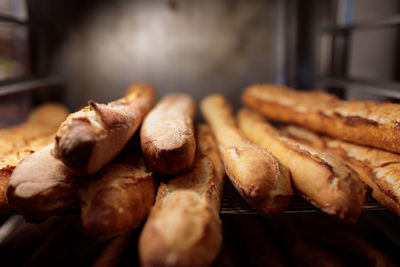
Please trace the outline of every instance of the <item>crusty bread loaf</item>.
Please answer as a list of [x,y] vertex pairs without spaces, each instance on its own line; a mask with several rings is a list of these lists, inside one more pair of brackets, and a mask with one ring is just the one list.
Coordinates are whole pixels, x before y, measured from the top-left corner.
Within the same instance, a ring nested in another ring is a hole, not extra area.
[[324,211],[330,214],[335,215],[350,222],[355,222],[358,218],[364,202],[367,188],[361,180],[356,172],[342,161],[329,154],[302,144],[284,136],[276,129],[264,120],[262,116],[248,109],[241,109],[238,115],[238,122],[241,129],[251,141],[265,148],[282,162],[286,166],[290,169],[293,183],[297,190],[307,199],[312,203]]
[[125,145],[137,129],[146,113],[150,110],[155,97],[155,93],[153,88],[146,84],[135,83],[131,86],[124,97],[118,100],[106,104],[100,104],[90,101],[88,106],[77,112],[69,115],[59,128],[56,137],[56,141],[53,152],[54,156],[62,161],[77,174],[82,175],[95,173],[119,154]]
[[319,149],[331,152],[345,161],[359,173],[361,179],[372,188],[372,195],[382,206],[386,207],[400,217],[400,155],[395,153],[389,152],[374,148],[358,145],[316,134],[305,129],[295,126],[287,126],[283,129],[288,135],[302,142],[313,146]]
[[272,85],[254,85],[247,88],[242,95],[242,101],[247,105],[271,119],[299,125],[330,136],[356,143],[376,147],[395,152],[400,152],[400,130],[399,126],[400,108],[400,104],[353,101],[343,101],[332,95],[319,91],[311,91],[305,92],[293,90],[284,86]]
[[25,157],[37,151],[54,142],[54,138],[55,134],[52,134],[48,136],[43,136],[39,138],[34,139],[33,141],[27,142],[23,146],[19,146],[18,148],[11,151],[7,153],[2,155],[0,159],[0,214],[8,213],[9,209],[6,194],[8,181],[13,171],[20,161]]
[[60,124],[66,117],[68,113],[64,106],[57,104],[51,103],[49,104],[43,104],[34,109],[30,114],[26,122],[20,125],[7,128],[0,129],[0,214],[8,213],[9,209],[7,201],[6,192],[7,184],[12,172],[17,165],[24,157],[33,153],[54,142],[55,133]]
[[17,167],[13,171],[7,186],[7,198],[10,207],[25,216],[32,218],[42,217],[56,214],[70,207],[76,203],[78,199],[74,192],[74,177],[62,162],[54,158],[50,152],[54,144],[50,144],[44,148],[24,158]]
[[64,106],[57,104],[53,104],[43,104],[32,110],[25,122],[19,125],[0,129],[0,157],[5,158],[7,154],[14,154],[19,150],[24,149],[31,142],[38,138],[46,137],[55,133],[62,122],[67,117],[68,113]]
[[222,242],[222,236],[221,221],[219,217],[219,211],[222,194],[223,180],[225,175],[222,163],[219,157],[216,143],[208,126],[202,125],[196,127],[197,152],[194,166],[191,171],[175,177],[167,183],[161,183],[157,195],[157,200],[145,225],[139,240],[139,254],[142,266],[208,266],[213,262],[217,255]]
[[195,103],[189,95],[183,94],[169,94],[162,99],[146,117],[141,128],[141,143],[143,152],[147,162],[151,169],[164,174],[175,174],[190,169],[194,160],[196,147],[193,126],[193,122],[195,111]]
[[283,211],[288,204],[292,193],[289,170],[284,166],[273,156],[264,149],[259,147],[247,140],[242,132],[237,128],[231,107],[221,95],[211,95],[202,100],[201,105],[201,110],[204,118],[210,125],[219,146],[219,152],[223,160],[226,172],[233,184],[245,200],[255,209],[264,215],[277,213]]
[[63,121],[64,121],[68,114],[69,113],[65,106],[61,104],[55,103],[50,103],[45,103],[36,107],[29,115],[27,119],[27,123],[41,124],[50,125],[54,127],[58,128]]
[[125,150],[120,156],[106,166],[98,173],[93,176],[88,184],[80,189],[80,196],[82,207],[82,223],[83,227],[87,232],[100,239],[107,239],[130,230],[138,226],[147,215],[154,203],[156,186],[153,174],[146,169],[142,155],[137,151],[129,151]]

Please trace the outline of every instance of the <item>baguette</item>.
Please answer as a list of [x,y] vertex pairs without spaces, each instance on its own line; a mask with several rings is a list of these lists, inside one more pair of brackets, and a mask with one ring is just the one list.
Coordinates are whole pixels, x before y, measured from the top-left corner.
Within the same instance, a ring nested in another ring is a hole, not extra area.
[[305,129],[294,126],[286,126],[284,130],[288,135],[310,145],[331,152],[345,161],[359,173],[360,177],[372,190],[372,196],[383,206],[390,210],[398,216],[400,216],[400,155],[382,150],[349,143],[324,136],[320,136]]
[[81,175],[92,174],[96,172],[118,155],[137,129],[146,113],[151,109],[155,96],[154,89],[148,85],[136,83],[131,86],[124,97],[116,101],[111,102],[106,105],[89,101],[89,106],[84,108],[76,113],[70,114],[60,127],[56,136],[56,141],[52,154],[70,168],[77,174]]
[[57,214],[73,206],[78,203],[78,199],[75,193],[74,184],[75,178],[64,164],[52,156],[50,152],[54,144],[50,144],[44,148],[24,158],[17,167],[13,171],[7,186],[7,197],[10,208],[14,209],[24,216],[31,218],[39,218]]
[[271,119],[299,125],[324,134],[344,140],[359,144],[371,146],[395,152],[400,152],[400,132],[399,128],[400,104],[353,101],[343,101],[334,96],[318,91],[314,91],[302,92],[293,90],[284,86],[270,85],[254,85],[247,88],[242,95],[242,101],[248,106],[256,110]]
[[100,239],[107,239],[128,231],[138,226],[147,215],[153,205],[155,198],[155,180],[153,174],[146,169],[143,158],[138,151],[128,151],[124,150],[122,154],[98,173],[94,175],[88,185],[82,187],[80,191],[82,222],[83,228],[90,234]]
[[0,155],[3,159],[9,154],[15,154],[20,150],[24,150],[27,145],[36,139],[52,135],[56,132],[60,124],[66,118],[68,113],[64,106],[57,104],[44,104],[37,107],[30,113],[26,121],[19,125],[7,128],[0,129]]
[[[7,184],[13,170],[23,158],[37,151],[50,144],[54,141],[54,136],[57,129],[60,124],[67,116],[67,110],[62,105],[56,104],[43,104],[34,109],[23,124],[13,127],[0,129],[0,206],[0,215],[10,211],[7,201],[6,193],[7,189]],[[49,118],[50,113],[53,117]]]
[[145,118],[141,130],[141,144],[144,155],[149,166],[155,171],[166,174],[175,174],[190,169],[194,161],[196,145],[194,135],[193,122],[195,111],[195,104],[192,98],[185,94],[169,94],[163,98]]
[[217,146],[208,127],[200,124],[196,129],[196,135],[198,148],[194,165],[191,171],[174,178],[167,183],[161,183],[157,195],[157,200],[145,225],[139,240],[139,255],[142,266],[208,266],[213,262],[217,255],[222,243],[222,236],[221,221],[219,217],[219,213],[224,177],[224,169],[218,154]]
[[241,131],[237,128],[232,109],[226,101],[221,95],[211,95],[202,100],[201,105],[201,110],[204,118],[210,125],[219,146],[219,151],[225,166],[225,170],[232,183],[250,206],[264,215],[279,213],[286,208],[290,200],[292,193],[289,170],[283,165],[273,156],[265,150],[249,142]]
[[303,196],[316,206],[327,213],[333,215],[350,222],[356,222],[362,209],[362,204],[364,203],[367,190],[366,186],[360,179],[356,172],[342,161],[332,156],[331,154],[322,152],[283,136],[280,132],[263,119],[260,115],[247,109],[242,109],[238,114],[238,118],[239,126],[249,139],[260,146],[265,148],[290,169],[294,186],[299,192]]

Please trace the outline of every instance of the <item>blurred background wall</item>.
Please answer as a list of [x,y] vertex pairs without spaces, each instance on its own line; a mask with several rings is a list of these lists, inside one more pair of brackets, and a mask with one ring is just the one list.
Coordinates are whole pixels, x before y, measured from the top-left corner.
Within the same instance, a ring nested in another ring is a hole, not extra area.
[[[86,104],[88,99],[106,102],[122,95],[132,81],[146,81],[154,85],[161,96],[167,92],[176,91],[188,92],[198,99],[212,92],[220,92],[226,95],[235,105],[239,104],[238,94],[246,85],[256,82],[278,82],[284,79],[278,75],[283,73],[283,45],[285,36],[281,34],[284,26],[282,5],[283,1],[272,0],[266,1],[214,0],[196,1],[173,0],[145,1],[102,1],[102,3],[68,4],[68,10],[88,8],[80,15],[78,11],[70,12],[77,18],[69,17],[63,19],[73,26],[63,25],[63,20],[59,18],[61,26],[68,33],[64,36],[58,36],[60,43],[51,58],[51,63],[56,72],[62,74],[70,84],[66,97],[67,103],[74,108]],[[54,4],[42,3],[42,10],[32,1],[38,20],[43,20],[42,24],[67,10]]]
[[[399,12],[400,2],[396,0],[306,0],[222,0],[218,1],[208,0],[199,1],[189,0],[98,0],[43,0],[39,1],[27,0],[29,18],[32,25],[30,38],[31,58],[31,72],[35,74],[57,73],[68,83],[62,100],[73,110],[86,104],[88,99],[104,102],[120,97],[132,81],[147,81],[155,86],[160,96],[172,91],[189,92],[198,100],[205,95],[214,92],[222,92],[237,108],[240,104],[239,95],[245,86],[258,82],[284,83],[299,89],[330,88],[326,83],[319,83],[321,77],[355,78],[384,81],[399,81],[399,27],[355,30],[348,35],[325,34],[321,29],[328,25],[343,25],[383,19]],[[370,99],[376,96],[364,92],[362,87],[351,85],[343,96]],[[331,53],[337,50],[333,46],[343,35],[346,43],[339,53]]]

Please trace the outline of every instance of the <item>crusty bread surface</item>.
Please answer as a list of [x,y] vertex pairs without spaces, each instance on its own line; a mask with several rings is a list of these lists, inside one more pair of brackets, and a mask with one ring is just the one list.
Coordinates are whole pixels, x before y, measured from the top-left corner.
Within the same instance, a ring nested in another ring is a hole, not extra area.
[[293,123],[336,138],[360,144],[376,147],[395,152],[400,152],[400,105],[392,103],[364,102],[360,101],[343,101],[332,95],[319,91],[296,91],[285,86],[262,84],[249,86],[242,95],[242,101],[248,106],[256,110],[271,119],[288,123]]
[[297,126],[289,125],[284,128],[284,131],[290,136],[302,142],[334,154],[345,161],[354,169],[359,173],[360,177],[372,190],[372,196],[383,206],[400,216],[400,155],[398,154],[374,148],[350,143],[325,136],[321,136],[313,132]]
[[120,156],[103,168],[100,172],[93,175],[88,183],[80,188],[79,193],[81,201],[81,212],[83,228],[90,234],[99,239],[107,239],[126,232],[137,227],[148,214],[154,203],[156,186],[154,177],[152,172],[148,171],[145,165],[143,157],[139,151],[140,150],[130,151],[125,150]]
[[158,172],[166,174],[176,174],[190,169],[194,161],[196,147],[193,122],[195,113],[195,102],[189,95],[183,94],[169,94],[162,99],[146,117],[141,128],[141,144],[144,155],[150,168]]
[[0,210],[0,214],[9,212],[9,208],[6,195],[7,184],[13,170],[23,158],[37,151],[54,142],[54,137],[58,127],[66,117],[68,113],[63,105],[52,103],[46,103],[35,108],[29,115],[25,122],[16,126],[0,129]]
[[202,100],[201,105],[201,110],[204,118],[209,124],[218,143],[219,148],[219,152],[224,163],[225,170],[233,184],[245,200],[255,209],[264,215],[274,214],[283,211],[289,203],[292,192],[290,178],[290,171],[277,159],[264,149],[252,144],[236,126],[236,124],[232,109],[223,96],[218,94],[209,96]]
[[255,112],[248,109],[241,109],[238,115],[238,122],[240,127],[249,139],[269,151],[291,170],[292,177],[292,181],[298,192],[316,206],[328,213],[337,216],[350,222],[355,222],[358,218],[365,200],[367,189],[366,185],[362,182],[356,172],[342,161],[328,153],[312,148],[294,140],[286,137],[270,124],[260,115]]
[[100,104],[90,101],[88,106],[75,113],[69,115],[59,128],[56,137],[56,142],[53,151],[54,156],[62,161],[78,175],[83,175],[92,174],[96,172],[118,155],[137,129],[146,113],[149,111],[155,98],[155,92],[153,88],[147,84],[135,83],[127,91],[126,95],[121,99],[105,104]]
[[222,190],[225,173],[223,166],[218,154],[218,150],[209,127],[204,125],[198,125],[196,129],[197,152],[193,168],[188,172],[177,176],[166,182],[161,182],[157,195],[157,200],[145,225],[139,240],[139,255],[142,266],[208,266],[215,260],[222,242],[222,236],[221,221],[219,217],[219,211],[222,194]]
[[50,152],[54,144],[50,144],[44,148],[24,158],[13,171],[7,186],[7,197],[10,208],[29,218],[38,218],[56,214],[67,209],[76,204],[78,199],[75,193],[74,186],[74,176],[62,162],[54,158]]

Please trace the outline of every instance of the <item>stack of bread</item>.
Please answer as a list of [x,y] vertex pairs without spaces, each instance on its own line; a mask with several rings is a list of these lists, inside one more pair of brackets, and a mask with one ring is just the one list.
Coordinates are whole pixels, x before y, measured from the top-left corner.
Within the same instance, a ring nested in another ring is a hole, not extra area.
[[[356,222],[369,191],[384,206],[400,215],[398,161],[400,133],[397,120],[400,106],[386,103],[344,101],[322,92],[299,92],[282,86],[266,85],[251,86],[244,91],[242,99],[247,108],[241,109],[235,118],[233,110],[221,94],[211,95],[201,101],[200,109],[207,124],[194,125],[195,102],[188,94],[166,94],[153,109],[155,90],[147,84],[137,83],[131,86],[123,98],[106,104],[101,104],[90,101],[88,106],[68,116],[55,133],[55,128],[66,117],[47,110],[42,117],[34,114],[23,126],[0,131],[0,141],[13,139],[18,131],[25,141],[23,146],[15,141],[4,141],[1,160],[13,162],[2,165],[0,193],[0,205],[3,211],[14,210],[28,218],[43,218],[77,208],[81,210],[82,225],[88,232],[101,239],[108,239],[133,229],[148,217],[139,240],[139,256],[143,266],[206,266],[211,264],[217,256],[222,240],[221,220],[219,216],[225,173],[246,202],[262,215],[269,216],[283,212],[289,204],[294,190],[322,211],[351,223]],[[271,125],[266,119],[287,123],[279,129]],[[8,148],[10,142],[19,145]]]

